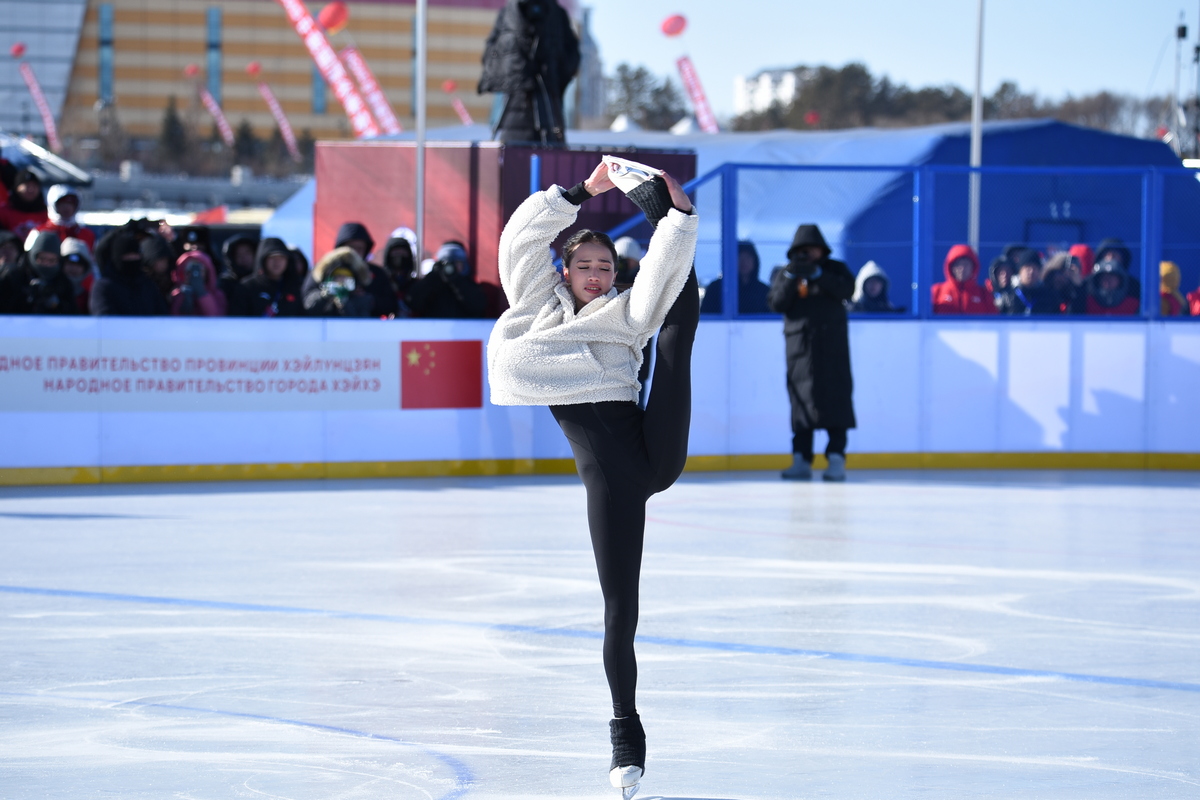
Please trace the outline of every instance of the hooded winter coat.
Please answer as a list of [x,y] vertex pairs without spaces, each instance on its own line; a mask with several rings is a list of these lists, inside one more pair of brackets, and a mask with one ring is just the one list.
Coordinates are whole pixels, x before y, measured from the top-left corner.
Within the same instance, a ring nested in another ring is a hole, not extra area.
[[248,246],[252,253],[256,253],[260,242],[255,237],[239,234],[225,240],[221,248],[221,260],[218,278],[218,285],[226,300],[226,306],[232,316],[234,309],[245,307],[247,299],[242,296],[242,282],[256,273],[254,265],[247,269],[238,266],[236,262],[236,250],[243,246]]
[[[230,310],[230,315],[256,317],[297,317],[305,315],[301,289],[302,283],[290,251],[282,240],[271,236],[259,242],[253,274],[242,281],[239,294],[240,305]],[[288,265],[279,281],[272,280],[265,270],[266,258],[273,254],[279,254],[288,257]]]
[[[308,316],[329,317],[372,317],[373,297],[368,290],[368,284],[374,279],[366,262],[350,247],[338,247],[321,258],[305,280],[302,289],[303,304]],[[331,279],[339,272],[349,273],[356,283],[353,291],[347,291],[332,285]]]
[[[756,248],[751,241],[739,241],[738,246],[738,286],[737,290],[738,306],[738,314],[762,314],[771,312],[766,303],[769,287],[758,278],[761,262]],[[701,313],[721,314],[723,307],[723,276],[714,280],[706,287],[701,306]],[[752,256],[754,263],[753,270],[746,276],[741,275],[740,260],[743,255]]]
[[[172,292],[170,299],[171,314],[177,316],[200,316],[211,317],[224,316],[226,311],[226,299],[219,287],[216,270],[211,259],[200,250],[183,253],[177,260],[172,276],[176,287]],[[189,262],[199,262],[202,267],[203,292],[201,292],[189,276]]]
[[1078,243],[1071,246],[1068,252],[1072,256],[1079,259],[1080,263],[1080,268],[1082,276],[1086,278],[1092,273],[1095,262],[1095,255],[1091,247],[1086,244]]
[[[31,233],[29,244],[26,251],[19,260],[0,271],[0,314],[68,315],[80,313],[72,283],[63,273],[61,267],[60,243],[55,233],[47,231]],[[35,258],[39,252],[53,253],[57,261],[53,267],[37,266]]]
[[1189,316],[1188,302],[1180,292],[1181,274],[1178,265],[1170,261],[1163,261],[1160,265],[1160,273],[1161,285],[1160,289],[1161,303],[1161,316]]
[[394,317],[400,309],[395,285],[385,269],[371,262],[370,258],[375,246],[375,242],[364,225],[357,222],[346,222],[340,226],[335,241],[335,249],[347,246],[351,241],[358,240],[366,243],[364,262],[371,275],[370,284],[364,284],[367,291],[371,294],[373,301],[371,316],[382,317]]
[[[31,232],[49,221],[46,205],[41,194],[42,180],[30,170],[22,169],[17,171],[12,183],[12,191],[9,195],[6,203],[0,207],[0,227],[10,230],[22,241]],[[33,201],[25,201],[16,191],[16,187],[29,181],[35,181],[39,188],[38,196]]]
[[[944,260],[943,271],[946,281],[934,284],[931,290],[933,313],[941,315],[994,315],[997,309],[993,298],[989,297],[977,281],[980,268],[978,257],[970,246],[965,244],[958,244],[951,247]],[[961,283],[953,278],[951,271],[951,264],[960,257],[969,258],[973,265],[973,274]]]
[[563,95],[580,64],[579,43],[566,13],[556,0],[509,0],[497,16],[493,29],[486,40],[478,93],[492,92],[506,94],[505,106],[497,124],[500,141],[518,141],[565,144],[565,123],[563,113]]
[[[890,281],[886,272],[872,260],[864,264],[856,277],[854,293],[851,298],[851,305],[850,310],[857,313],[902,313],[904,309],[895,307],[891,302],[889,297]],[[867,295],[864,288],[867,281],[874,278],[883,282],[883,289],[877,298],[872,298]]]
[[[137,224],[132,222],[107,234],[97,243],[96,259],[101,275],[93,288],[89,305],[91,314],[97,316],[159,316],[170,313],[167,301],[153,281],[145,273],[143,267],[144,262],[140,245],[141,232]],[[123,256],[136,254],[136,258],[127,261]]]
[[[158,289],[165,301],[169,302],[169,298],[174,288],[172,273],[175,259],[175,255],[169,242],[163,237],[157,233],[149,236],[140,242],[140,251],[143,258],[143,270]],[[167,263],[163,272],[157,272],[155,266],[159,262]]]
[[528,197],[512,215],[501,236],[499,250],[500,277],[510,305],[493,327],[487,350],[491,403],[498,405],[566,405],[615,401],[637,403],[640,387],[638,376],[646,344],[658,329],[690,276],[699,217],[672,209],[658,222],[636,283],[624,293],[614,288],[576,310],[575,296],[551,263],[550,244],[575,221],[580,208],[569,201],[557,185]]
[[[408,293],[417,280],[417,265],[415,256],[417,249],[415,232],[406,227],[399,227],[393,230],[384,248],[382,259],[384,269],[389,276],[396,291],[398,309],[396,313],[396,317],[408,317],[412,314],[408,299]],[[394,256],[400,261],[399,265],[393,265]]]
[[1048,261],[1042,275],[1042,289],[1045,303],[1055,309],[1045,313],[1074,314],[1083,313],[1083,296],[1082,287],[1078,287],[1073,283],[1067,270],[1068,264],[1072,257],[1069,253],[1059,252]]
[[413,315],[425,318],[482,318],[488,309],[488,297],[483,288],[474,279],[466,252],[456,244],[448,243],[441,247],[436,256],[438,261],[445,259],[467,261],[467,274],[457,271],[449,275],[436,267],[413,284],[408,296]]
[[[81,314],[88,314],[90,294],[95,282],[99,277],[97,269],[91,256],[91,251],[86,242],[71,237],[62,242],[60,250],[63,260],[64,274],[72,284],[77,308]],[[66,264],[69,261],[77,263],[85,269],[83,276],[77,281],[66,274]]]
[[1096,248],[1093,269],[1111,253],[1117,255],[1127,276],[1127,295],[1140,303],[1141,297],[1141,281],[1133,274],[1134,268],[1132,261],[1132,254],[1129,248],[1125,246],[1122,240],[1115,238],[1109,238],[1101,241]]
[[62,184],[57,184],[48,189],[46,202],[48,221],[40,225],[38,230],[54,231],[62,242],[70,238],[81,240],[87,245],[89,252],[94,251],[96,241],[94,232],[89,228],[77,222],[75,214],[65,218],[57,209],[57,203],[65,197],[74,197],[77,209],[79,205],[79,196],[75,188]]
[[[1085,311],[1086,315],[1109,316],[1130,316],[1138,314],[1140,310],[1140,303],[1137,297],[1132,296],[1132,279],[1123,269],[1098,261],[1093,272],[1085,283]],[[1119,279],[1115,289],[1107,291],[1101,287],[1105,275],[1116,275]]]
[[[789,264],[773,273],[768,296],[770,310],[783,314],[787,371],[787,388],[791,405],[793,431],[819,429],[848,429],[856,426],[852,397],[853,388],[848,337],[848,320],[845,304],[853,295],[855,277],[843,262],[828,258],[831,252],[817,225],[799,225],[788,252]],[[812,246],[819,247],[824,254],[816,261],[807,260],[805,251]]]
[[[1002,255],[994,259],[989,267],[987,279],[985,283],[985,291],[991,292],[995,313],[1002,315],[1011,315],[1016,300],[1015,291],[1015,284],[1016,270],[1011,261],[1006,256]],[[1002,286],[999,275],[1002,269],[1008,272],[1007,284]]]
[[1196,317],[1200,317],[1200,287],[1186,295],[1189,306],[1190,315]]

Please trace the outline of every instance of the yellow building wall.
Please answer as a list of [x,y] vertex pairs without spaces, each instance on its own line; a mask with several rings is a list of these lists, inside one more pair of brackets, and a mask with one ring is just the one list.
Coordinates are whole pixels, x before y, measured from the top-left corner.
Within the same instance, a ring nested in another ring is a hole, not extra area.
[[[276,126],[257,90],[258,79],[269,83],[298,135],[307,128],[318,139],[351,138],[349,123],[333,91],[326,88],[326,114],[312,114],[312,60],[278,3],[271,0],[113,0],[114,93],[118,119],[125,132],[138,137],[158,136],[169,97],[175,95],[180,113],[206,133],[212,124],[196,98],[197,87],[205,82],[207,49],[206,13],[211,7],[221,7],[222,106],[233,128],[248,119],[258,137],[269,137]],[[449,78],[458,82],[458,94],[477,123],[487,120],[493,96],[475,94],[484,44],[497,12],[491,9],[431,6],[428,15],[427,115],[431,126],[460,124],[441,85]],[[338,51],[353,42],[361,50],[401,124],[407,129],[415,125],[412,106],[414,5],[398,3],[349,2],[349,24],[330,41]],[[95,108],[99,92],[99,0],[89,0],[60,125],[65,137],[90,137],[98,134],[100,120]],[[259,79],[246,74],[246,66],[256,60],[263,66]],[[191,63],[201,67],[196,79],[185,77],[184,70]],[[325,3],[306,3],[314,18]]]

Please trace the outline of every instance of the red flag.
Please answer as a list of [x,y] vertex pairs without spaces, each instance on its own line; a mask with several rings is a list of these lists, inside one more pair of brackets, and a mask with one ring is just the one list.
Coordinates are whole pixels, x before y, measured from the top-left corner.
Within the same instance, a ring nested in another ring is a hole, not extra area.
[[395,134],[403,131],[375,77],[359,51],[353,47],[346,47],[338,54],[355,78],[374,116],[385,134]]
[[209,91],[203,87],[199,87],[199,95],[202,103],[214,120],[222,138],[228,147],[234,147],[234,133],[221,108]]
[[719,133],[719,128],[702,86],[697,72],[690,58],[685,54],[677,60],[677,66],[686,90],[692,102],[697,122],[702,130],[706,133],[714,134]]
[[401,369],[401,409],[453,408],[482,408],[483,386],[482,340],[461,341],[402,341],[400,345]]
[[62,145],[58,135],[53,114],[36,77],[31,67],[23,61],[18,69],[30,93],[41,116],[49,147],[53,152],[58,153],[62,151]]

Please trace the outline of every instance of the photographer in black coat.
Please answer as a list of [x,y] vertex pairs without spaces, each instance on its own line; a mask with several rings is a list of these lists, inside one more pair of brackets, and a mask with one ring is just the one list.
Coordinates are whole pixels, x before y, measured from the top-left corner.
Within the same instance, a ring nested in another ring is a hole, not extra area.
[[466,251],[459,243],[447,242],[438,250],[431,271],[414,284],[409,294],[409,304],[415,316],[429,318],[480,318],[484,316],[487,306],[487,297],[482,287],[473,280],[471,268]]
[[569,17],[556,0],[509,0],[500,12],[485,45],[482,74],[478,87],[478,93],[492,92],[505,94],[505,104],[494,131],[501,142],[533,142],[546,145],[565,144],[566,125],[563,112],[563,95],[580,65],[579,42],[571,26]]
[[828,258],[831,252],[817,225],[807,224],[798,228],[787,254],[789,263],[773,274],[768,297],[768,308],[785,316],[784,330],[786,345],[787,379],[793,430],[793,465],[781,474],[786,479],[806,480],[811,478],[814,429],[825,429],[830,436],[826,452],[830,465],[822,477],[827,481],[845,480],[845,452],[848,429],[856,426],[853,404],[846,304],[853,294],[856,279],[845,263]]
[[80,313],[72,283],[61,269],[60,243],[57,234],[51,231],[31,232],[24,257],[0,270],[0,313],[51,315]]

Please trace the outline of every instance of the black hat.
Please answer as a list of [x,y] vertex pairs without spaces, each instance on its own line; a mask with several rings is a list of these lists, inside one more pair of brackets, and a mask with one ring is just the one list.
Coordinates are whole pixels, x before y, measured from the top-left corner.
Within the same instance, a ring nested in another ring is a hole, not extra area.
[[366,252],[369,253],[373,251],[375,244],[373,239],[364,225],[358,222],[346,222],[339,227],[335,241],[335,248],[346,246],[350,241],[359,240],[366,242]]
[[793,257],[794,252],[802,247],[816,246],[824,249],[824,255],[828,256],[831,252],[817,224],[803,224],[798,227],[787,253],[789,258]]

